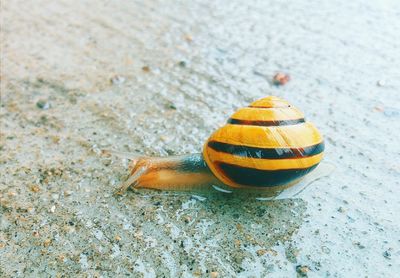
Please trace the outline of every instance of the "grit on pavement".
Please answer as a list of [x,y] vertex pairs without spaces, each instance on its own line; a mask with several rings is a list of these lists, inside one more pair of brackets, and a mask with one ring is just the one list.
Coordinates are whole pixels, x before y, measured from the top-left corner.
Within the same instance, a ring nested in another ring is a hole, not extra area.
[[[400,3],[396,1],[315,1],[121,1],[73,1],[1,1],[1,17],[0,272],[1,277],[163,277],[291,277],[295,276],[326,277],[391,277],[400,272],[400,139]],[[326,147],[325,160],[336,167],[333,174],[312,184],[301,193],[300,198],[269,202],[223,197],[205,199],[190,194],[144,190],[128,191],[124,196],[116,197],[112,193],[128,175],[126,159],[101,156],[102,149],[161,156],[200,152],[205,141],[214,130],[223,124],[235,110],[267,95],[276,95],[299,107],[324,135]],[[286,85],[277,87],[270,81],[276,72],[287,72],[292,78]]]

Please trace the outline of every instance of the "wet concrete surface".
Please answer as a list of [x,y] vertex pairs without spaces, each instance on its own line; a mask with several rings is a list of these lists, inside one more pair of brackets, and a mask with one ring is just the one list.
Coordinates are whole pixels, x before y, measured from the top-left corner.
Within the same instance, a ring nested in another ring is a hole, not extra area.
[[[400,270],[399,130],[400,108],[400,39],[400,5],[394,1],[329,1],[247,1],[195,2],[171,1],[107,1],[9,1],[1,4],[1,42],[0,277],[112,277],[128,275],[150,277],[262,277],[269,275],[276,277],[308,276],[313,277],[394,277]],[[201,199],[191,195],[149,191],[128,192],[125,196],[115,197],[112,193],[127,176],[127,160],[100,156],[101,148],[158,156],[199,152],[210,133],[224,123],[232,112],[254,100],[271,94],[284,98],[303,110],[308,119],[319,127],[326,139],[326,160],[337,166],[334,174],[309,186],[298,199],[269,202],[223,198]],[[291,81],[282,87],[273,86],[270,79],[278,70],[291,74]]]

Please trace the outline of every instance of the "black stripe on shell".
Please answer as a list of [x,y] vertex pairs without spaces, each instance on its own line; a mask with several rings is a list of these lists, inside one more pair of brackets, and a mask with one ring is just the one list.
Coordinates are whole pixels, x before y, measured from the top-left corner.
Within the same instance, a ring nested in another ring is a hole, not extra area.
[[253,147],[241,145],[236,145],[214,141],[208,142],[208,146],[214,150],[220,152],[228,153],[234,155],[244,157],[264,159],[279,159],[296,158],[307,157],[319,154],[323,152],[324,148],[324,142],[310,146],[305,147],[291,148],[265,148]]
[[288,184],[304,176],[314,169],[318,164],[312,166],[307,168],[301,169],[270,170],[262,170],[235,165],[222,162],[216,162],[216,165],[224,176],[225,176],[233,182],[239,184],[243,186],[266,187],[270,187],[284,185]]
[[272,121],[252,120],[243,120],[230,118],[228,121],[229,124],[240,125],[244,125],[263,126],[274,126],[293,125],[299,124],[305,122],[305,118],[301,118],[292,120],[280,120]]

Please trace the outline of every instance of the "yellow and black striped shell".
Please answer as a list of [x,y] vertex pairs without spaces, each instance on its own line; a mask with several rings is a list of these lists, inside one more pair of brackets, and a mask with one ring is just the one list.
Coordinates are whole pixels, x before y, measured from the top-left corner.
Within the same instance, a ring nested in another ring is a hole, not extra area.
[[203,156],[208,166],[216,177],[222,182],[232,188],[257,188],[286,187],[296,183],[319,164],[323,156],[324,144],[322,136],[315,126],[304,119],[304,114],[286,101],[274,96],[269,96],[251,103],[248,107],[242,108],[233,114],[226,124],[212,134],[204,145]]

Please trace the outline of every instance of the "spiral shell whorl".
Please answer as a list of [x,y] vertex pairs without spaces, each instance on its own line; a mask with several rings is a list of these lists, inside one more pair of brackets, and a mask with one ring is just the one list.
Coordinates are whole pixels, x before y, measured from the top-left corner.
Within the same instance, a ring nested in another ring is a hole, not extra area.
[[235,188],[248,187],[262,187],[269,188],[279,186],[284,186],[294,183],[315,168],[322,159],[324,147],[323,138],[317,129],[312,123],[305,121],[303,113],[286,101],[274,96],[270,96],[251,103],[248,107],[242,108],[235,112],[224,126],[213,133],[204,145],[203,154],[206,163],[217,178],[227,185]]

